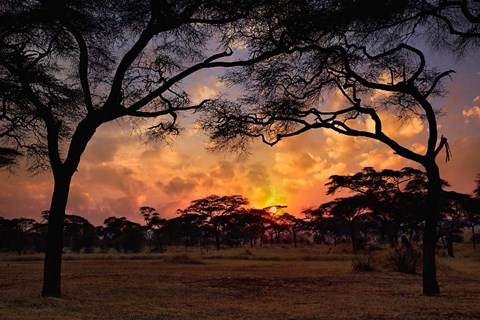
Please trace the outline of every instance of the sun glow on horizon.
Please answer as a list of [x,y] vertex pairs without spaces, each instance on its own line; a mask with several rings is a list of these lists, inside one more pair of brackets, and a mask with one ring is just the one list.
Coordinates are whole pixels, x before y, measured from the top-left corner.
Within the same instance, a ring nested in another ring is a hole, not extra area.
[[281,210],[288,207],[285,205],[272,205],[263,208],[264,211],[267,212],[273,216],[281,215],[283,210]]

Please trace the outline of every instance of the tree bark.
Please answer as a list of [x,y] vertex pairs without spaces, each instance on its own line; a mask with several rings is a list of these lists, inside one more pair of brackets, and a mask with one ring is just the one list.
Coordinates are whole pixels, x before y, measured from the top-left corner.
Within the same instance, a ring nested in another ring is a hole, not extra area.
[[48,224],[47,246],[44,264],[44,270],[42,294],[43,297],[61,297],[61,272],[63,245],[63,233],[65,213],[69,192],[71,178],[70,174],[55,174],[54,189],[51,202]]
[[428,179],[425,224],[423,244],[423,293],[426,295],[436,295],[440,293],[440,290],[436,274],[436,265],[435,256],[437,237],[437,224],[440,213],[440,203],[441,181],[438,167],[434,161],[426,166],[425,165]]

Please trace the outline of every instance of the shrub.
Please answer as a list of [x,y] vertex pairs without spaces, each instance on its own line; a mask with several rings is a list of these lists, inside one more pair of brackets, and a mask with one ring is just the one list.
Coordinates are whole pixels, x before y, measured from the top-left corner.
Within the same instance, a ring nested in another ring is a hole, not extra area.
[[421,253],[412,247],[403,247],[399,249],[394,249],[389,255],[388,259],[390,264],[394,271],[398,271],[399,272],[412,274],[416,273],[418,263],[421,257]]
[[353,258],[352,259],[352,270],[357,271],[363,271],[370,272],[374,270],[373,263],[373,259],[371,255],[360,255]]

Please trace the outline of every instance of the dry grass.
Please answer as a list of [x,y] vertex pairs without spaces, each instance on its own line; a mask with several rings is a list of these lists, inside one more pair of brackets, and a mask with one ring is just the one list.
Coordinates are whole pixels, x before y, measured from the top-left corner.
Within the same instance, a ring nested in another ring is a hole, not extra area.
[[328,247],[319,246],[294,249],[285,247],[266,248],[215,250],[171,248],[163,255],[136,255],[137,259],[127,259],[123,256],[109,255],[79,255],[65,261],[63,267],[63,286],[65,295],[62,299],[40,297],[42,261],[15,261],[4,258],[0,263],[0,319],[10,320],[41,319],[126,319],[317,319],[478,319],[480,314],[480,255],[466,249],[455,258],[439,258],[439,278],[443,293],[437,297],[428,297],[421,295],[421,274],[410,275],[394,272],[381,268],[373,272],[352,272],[351,267],[351,254],[343,252],[342,248],[335,248],[327,255]]

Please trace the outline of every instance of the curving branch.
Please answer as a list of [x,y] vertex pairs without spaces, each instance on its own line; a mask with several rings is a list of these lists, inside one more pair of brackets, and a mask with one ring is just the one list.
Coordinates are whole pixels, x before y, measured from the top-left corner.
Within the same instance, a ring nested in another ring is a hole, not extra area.
[[73,36],[76,41],[79,48],[79,61],[78,68],[79,78],[83,92],[84,99],[86,108],[88,112],[93,112],[94,110],[88,77],[88,69],[89,57],[87,45],[85,40],[81,33],[68,21],[62,18],[62,22],[66,28]]

